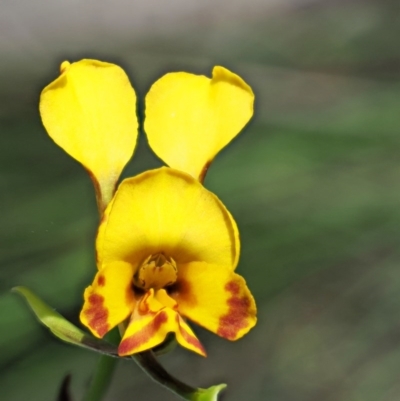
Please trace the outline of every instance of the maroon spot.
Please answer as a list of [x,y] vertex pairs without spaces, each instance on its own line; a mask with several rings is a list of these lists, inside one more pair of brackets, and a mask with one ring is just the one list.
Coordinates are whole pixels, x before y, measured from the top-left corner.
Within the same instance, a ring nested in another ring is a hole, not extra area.
[[189,307],[193,307],[197,305],[197,301],[196,297],[191,290],[191,284],[187,281],[183,279],[179,279],[167,289],[169,295],[179,303],[185,303]]
[[131,336],[123,340],[120,344],[118,350],[118,355],[127,355],[134,352],[135,349],[149,341],[150,338],[154,336],[156,332],[160,329],[161,325],[165,323],[168,319],[168,315],[165,311],[161,311],[151,322],[137,332]]
[[91,294],[88,299],[89,307],[83,312],[88,320],[88,324],[101,338],[109,331],[109,326],[107,322],[108,318],[108,310],[104,306],[104,297],[97,294]]
[[180,321],[181,319],[179,315],[176,316],[176,321],[178,322],[179,328],[180,333],[187,343],[191,344],[192,345],[199,350],[200,350],[203,355],[203,356],[207,356],[206,352],[203,346],[197,338],[193,336],[189,333],[180,325]]
[[103,287],[105,285],[105,281],[106,281],[104,276],[103,275],[99,275],[98,279],[97,280],[97,284],[101,287]]
[[226,290],[230,292],[234,295],[238,295],[240,291],[240,285],[236,282],[234,281],[230,281],[232,282],[227,283],[225,287],[225,291]]
[[240,286],[238,282],[232,281],[226,284],[225,289],[231,293],[231,297],[228,299],[227,303],[229,307],[228,313],[220,318],[217,334],[227,339],[232,340],[236,339],[238,332],[248,326],[249,310],[251,303],[251,301],[249,297],[245,295],[241,297],[240,294]]

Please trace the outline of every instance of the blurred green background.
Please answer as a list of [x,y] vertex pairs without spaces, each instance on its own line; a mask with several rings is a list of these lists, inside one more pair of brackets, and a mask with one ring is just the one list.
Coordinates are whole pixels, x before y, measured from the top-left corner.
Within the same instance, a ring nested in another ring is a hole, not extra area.
[[[240,74],[256,90],[256,115],[243,134],[218,156],[204,184],[218,194],[235,217],[241,231],[242,254],[238,272],[245,277],[258,303],[259,323],[247,336],[234,344],[195,327],[210,356],[205,360],[180,348],[160,361],[178,377],[193,385],[205,387],[222,382],[229,384],[224,401],[396,401],[400,399],[400,76],[400,12],[398,1],[328,0],[136,1],[121,0],[5,1],[0,2],[0,203],[1,207],[0,302],[0,399],[7,401],[54,401],[61,381],[67,373],[73,373],[72,390],[78,401],[97,361],[97,355],[58,342],[36,322],[21,299],[8,291],[15,285],[26,285],[76,324],[84,290],[95,272],[93,242],[97,223],[96,206],[91,182],[81,167],[50,141],[41,125],[38,110],[39,91],[57,75],[60,61],[92,57],[118,63],[126,69],[142,100],[153,81],[168,71],[182,70],[209,75],[213,65],[220,64]],[[106,400],[177,400],[173,395],[150,381],[134,363],[120,363]],[[124,177],[161,164],[151,153],[142,134],[135,157],[124,172]]]

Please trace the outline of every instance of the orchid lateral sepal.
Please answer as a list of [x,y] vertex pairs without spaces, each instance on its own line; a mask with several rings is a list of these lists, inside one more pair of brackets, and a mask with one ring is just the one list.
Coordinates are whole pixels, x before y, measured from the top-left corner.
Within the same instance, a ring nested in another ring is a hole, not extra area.
[[153,380],[162,385],[179,396],[183,399],[189,401],[218,401],[218,396],[223,389],[227,388],[226,384],[221,384],[213,386],[207,389],[192,387],[178,380],[171,375],[160,365],[152,351],[145,351],[132,355],[132,357],[142,370],[150,376]]
[[12,291],[22,296],[38,319],[44,325],[58,338],[65,342],[81,347],[85,348],[98,353],[104,354],[108,356],[119,358],[117,345],[115,346],[103,340],[98,339],[83,331],[78,328],[66,319],[43,301],[29,289],[21,286],[13,287]]

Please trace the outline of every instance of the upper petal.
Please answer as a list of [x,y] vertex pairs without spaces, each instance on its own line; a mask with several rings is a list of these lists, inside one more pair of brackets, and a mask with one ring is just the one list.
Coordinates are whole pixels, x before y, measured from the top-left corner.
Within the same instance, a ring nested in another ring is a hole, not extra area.
[[99,267],[112,261],[121,260],[129,262],[136,268],[150,255],[162,252],[176,261],[179,270],[179,264],[197,260],[227,266],[232,271],[236,266],[239,254],[239,240],[237,226],[230,214],[218,198],[190,176],[180,171],[164,167],[160,169],[148,171],[137,176],[123,181],[120,185],[112,202],[107,209],[99,229],[96,245]]
[[81,163],[89,171],[98,191],[98,200],[105,206],[110,201],[114,191],[115,185],[125,165],[132,156],[136,142],[138,130],[138,124],[136,114],[136,95],[124,71],[116,65],[95,60],[83,60],[71,64],[64,62],[61,67],[62,72],[60,76],[46,87],[42,92],[40,100],[40,111],[43,123],[50,137],[71,156]]
[[250,87],[237,75],[222,67],[216,66],[213,70],[212,79],[202,76],[181,72],[167,74],[154,83],[146,97],[146,117],[144,125],[150,145],[154,152],[171,167],[187,172],[202,181],[209,165],[220,150],[224,147],[242,130],[253,114],[254,95]]
[[188,264],[180,266],[177,284],[173,287],[174,291],[169,295],[177,301],[179,313],[202,326],[226,339],[235,340],[247,333],[256,323],[256,307],[254,299],[246,285],[245,280],[239,275],[234,273],[228,269],[202,262],[193,262]]

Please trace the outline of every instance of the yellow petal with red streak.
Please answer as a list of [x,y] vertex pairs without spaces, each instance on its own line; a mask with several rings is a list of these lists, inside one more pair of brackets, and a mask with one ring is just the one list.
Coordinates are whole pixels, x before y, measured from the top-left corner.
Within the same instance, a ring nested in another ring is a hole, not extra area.
[[84,294],[84,305],[81,312],[80,317],[81,322],[90,329],[93,334],[98,337],[102,337],[115,326],[123,321],[130,315],[134,308],[135,301],[132,289],[133,268],[130,264],[123,262],[113,262],[98,272],[91,286],[87,287]]
[[[118,352],[120,356],[125,356],[151,349],[161,344],[169,333],[175,333],[177,341],[183,346],[201,355],[205,356],[205,351],[201,344],[192,331],[175,310],[176,302],[169,298],[165,290],[160,290],[155,293],[153,289],[150,289],[137,304],[121,342],[119,346]],[[165,302],[169,305],[165,307]]]
[[195,262],[179,266],[178,279],[173,291],[170,295],[177,301],[179,313],[209,330],[229,340],[236,340],[248,332],[256,323],[256,307],[254,299],[242,277],[226,269],[222,269],[217,266],[200,262]]

